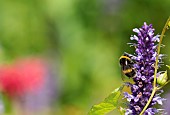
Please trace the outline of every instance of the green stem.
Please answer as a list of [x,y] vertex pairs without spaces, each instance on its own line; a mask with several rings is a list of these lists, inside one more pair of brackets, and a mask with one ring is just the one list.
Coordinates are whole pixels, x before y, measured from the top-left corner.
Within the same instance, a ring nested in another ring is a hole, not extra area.
[[12,103],[10,99],[7,95],[3,93],[2,95],[2,99],[4,106],[4,111],[5,109],[4,113],[7,114],[11,113],[12,109],[12,104],[11,106]]
[[168,23],[170,22],[170,16],[165,24],[161,34],[159,43],[157,49],[157,53],[155,65],[154,77],[153,88],[152,93],[147,103],[140,114],[141,115],[143,114],[148,107],[150,103],[151,102],[153,97],[154,97],[156,91],[158,90],[156,86],[156,78],[158,63],[158,59],[159,57],[161,44],[166,31],[167,27],[169,27]]
[[158,65],[158,59],[159,57],[161,44],[167,28],[168,26],[169,21],[170,23],[170,16],[165,24],[161,34],[160,39],[157,50],[156,62],[155,65],[154,78],[154,85],[152,86],[156,87],[156,77]]

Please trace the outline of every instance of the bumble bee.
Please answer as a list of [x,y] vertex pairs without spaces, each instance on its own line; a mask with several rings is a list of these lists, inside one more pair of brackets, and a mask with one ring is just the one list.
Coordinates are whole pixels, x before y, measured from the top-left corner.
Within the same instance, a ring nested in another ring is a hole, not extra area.
[[[134,56],[130,54],[129,54],[125,52],[124,53],[120,58],[119,61],[121,68],[123,74],[130,78],[134,77],[136,75],[136,71],[134,67],[133,66],[134,62],[131,58]],[[124,77],[122,75],[122,81]]]

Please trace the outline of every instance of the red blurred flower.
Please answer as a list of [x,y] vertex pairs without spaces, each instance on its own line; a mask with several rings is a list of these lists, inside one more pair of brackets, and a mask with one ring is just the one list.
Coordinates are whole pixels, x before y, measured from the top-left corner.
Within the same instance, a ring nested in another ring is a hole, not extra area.
[[45,65],[43,62],[43,60],[36,58],[30,58],[32,59],[28,59],[18,60],[18,61],[11,65],[4,65],[0,67],[0,84],[1,90],[11,97],[14,96],[18,96],[22,95],[26,93],[29,93],[33,91],[36,91],[42,86],[45,74]]

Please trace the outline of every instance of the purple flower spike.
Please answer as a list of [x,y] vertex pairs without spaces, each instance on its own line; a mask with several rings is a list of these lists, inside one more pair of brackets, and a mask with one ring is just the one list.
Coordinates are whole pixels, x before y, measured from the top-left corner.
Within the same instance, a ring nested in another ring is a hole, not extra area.
[[[154,71],[155,70],[154,65],[155,65],[157,52],[156,53],[157,44],[159,41],[159,39],[160,35],[154,35],[154,29],[151,24],[149,25],[148,26],[145,22],[144,24],[141,28],[137,29],[138,28],[133,29],[134,32],[138,34],[137,35],[133,35],[129,38],[138,42],[132,44],[135,48],[135,55],[133,58],[135,64],[133,65],[136,70],[136,74],[134,78],[133,76],[133,80],[135,83],[130,86],[132,94],[124,93],[125,98],[129,101],[129,108],[127,109],[125,114],[128,115],[139,115],[147,103],[151,95],[153,89]],[[156,94],[155,95],[150,104],[144,113],[144,115],[154,115],[159,112],[159,109],[154,108],[152,107],[156,104],[161,104],[162,106],[162,101],[166,99],[161,98],[160,95]],[[160,60],[162,57],[163,56],[159,56]],[[160,64],[157,66],[160,67]]]

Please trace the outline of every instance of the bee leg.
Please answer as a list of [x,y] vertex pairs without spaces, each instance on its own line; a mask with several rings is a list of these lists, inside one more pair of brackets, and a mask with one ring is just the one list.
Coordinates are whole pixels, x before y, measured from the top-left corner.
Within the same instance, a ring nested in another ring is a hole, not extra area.
[[125,82],[122,84],[128,87],[132,87],[132,84],[129,82]]

